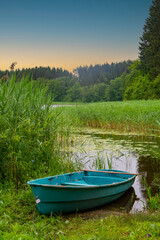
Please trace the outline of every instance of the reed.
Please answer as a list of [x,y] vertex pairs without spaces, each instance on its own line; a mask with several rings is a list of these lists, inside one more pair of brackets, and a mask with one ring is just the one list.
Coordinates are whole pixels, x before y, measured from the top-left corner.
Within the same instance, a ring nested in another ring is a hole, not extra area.
[[107,159],[108,169],[112,169],[113,162],[112,155],[110,156],[107,155]]
[[68,122],[75,126],[81,126],[103,128],[109,130],[117,130],[123,132],[135,132],[141,134],[145,133],[150,134],[160,134],[160,126],[159,122],[160,116],[160,100],[151,100],[145,101],[134,101],[114,102],[92,103],[87,104],[75,105],[71,107],[67,107],[67,106],[63,108],[63,113],[65,117]]
[[146,189],[147,195],[148,196],[147,201],[149,208],[149,209],[154,211],[160,209],[160,194],[158,194],[158,193],[153,196],[152,195],[152,191],[151,186],[148,186],[148,185],[145,178],[142,178],[142,182],[144,185]]
[[60,132],[60,125],[61,123],[59,114],[52,111],[50,107],[52,103],[50,96],[46,96],[47,89],[38,85],[33,81],[29,81],[29,78],[22,78],[21,81],[17,82],[16,77],[13,76],[5,82],[0,81],[0,157],[0,181],[4,182],[7,180],[13,182],[18,186],[21,185],[30,179],[44,176],[44,175],[57,173],[68,170],[68,165],[65,157],[60,156],[60,151],[61,145],[59,136],[63,139],[64,132]]
[[104,157],[100,155],[99,151],[97,155],[97,156],[94,160],[92,166],[93,167],[96,169],[106,169],[106,162]]

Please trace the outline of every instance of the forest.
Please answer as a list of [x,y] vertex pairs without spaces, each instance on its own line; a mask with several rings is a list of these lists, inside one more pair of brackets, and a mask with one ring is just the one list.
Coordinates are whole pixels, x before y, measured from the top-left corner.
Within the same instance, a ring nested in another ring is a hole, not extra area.
[[[27,76],[35,81],[43,85],[47,86],[48,90],[48,94],[51,94],[53,102],[89,102],[112,101],[132,100],[145,99],[160,99],[160,75],[156,73],[154,77],[151,73],[152,69],[146,73],[146,70],[142,68],[142,63],[139,59],[134,61],[128,60],[128,61],[118,62],[120,63],[105,64],[101,65],[78,67],[71,73],[68,71],[57,68],[43,67],[39,67],[28,69],[18,70],[20,69],[14,71],[16,77],[19,82],[21,78]],[[0,71],[0,77],[3,80],[10,77],[13,73],[13,70],[9,71]]]

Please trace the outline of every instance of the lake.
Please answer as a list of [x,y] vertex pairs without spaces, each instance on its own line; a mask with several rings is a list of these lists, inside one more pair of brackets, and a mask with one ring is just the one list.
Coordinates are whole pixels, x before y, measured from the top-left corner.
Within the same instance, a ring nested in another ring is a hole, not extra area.
[[[108,205],[104,208],[111,209],[125,209],[130,212],[134,213],[138,211],[143,211],[146,209],[147,201],[147,196],[145,187],[142,178],[145,178],[146,183],[150,186],[151,185],[154,192],[158,191],[158,188],[156,186],[156,180],[159,176],[160,170],[160,137],[150,136],[142,136],[134,134],[119,134],[115,132],[108,132],[104,130],[99,129],[87,128],[83,128],[74,132],[71,136],[69,150],[70,154],[70,158],[74,160],[79,168],[92,169],[112,168],[114,169],[126,171],[133,173],[140,173],[140,176],[137,176],[133,188],[126,193],[126,201],[128,205],[128,209],[126,209],[124,196],[119,200],[108,206]],[[129,199],[130,204],[128,204],[127,199]]]

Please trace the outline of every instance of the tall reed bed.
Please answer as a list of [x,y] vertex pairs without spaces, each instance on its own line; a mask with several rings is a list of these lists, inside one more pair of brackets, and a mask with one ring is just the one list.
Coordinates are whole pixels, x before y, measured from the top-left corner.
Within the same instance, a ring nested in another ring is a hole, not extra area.
[[0,81],[0,180],[2,183],[6,181],[12,181],[17,185],[25,183],[28,179],[40,177],[47,174],[60,172],[67,168],[67,163],[60,155],[59,151],[58,132],[60,115],[50,110],[51,102],[51,98],[46,95],[47,90],[46,88],[42,88],[33,81],[29,81],[29,78],[24,78],[17,82],[15,76],[13,76],[5,82]]
[[65,110],[63,112],[68,122],[72,122],[76,126],[80,126],[95,127],[104,128],[110,130],[118,130],[127,132],[148,133],[153,133],[160,134],[160,126],[159,122],[160,116],[160,100],[149,100],[147,101],[136,101],[116,102],[112,102],[94,103],[78,105],[70,107],[65,107]]

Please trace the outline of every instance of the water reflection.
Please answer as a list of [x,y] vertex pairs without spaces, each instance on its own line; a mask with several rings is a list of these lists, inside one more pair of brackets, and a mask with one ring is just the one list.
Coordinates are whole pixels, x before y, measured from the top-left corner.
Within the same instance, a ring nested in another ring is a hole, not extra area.
[[[81,165],[81,161],[85,166],[85,168],[91,169],[106,168],[112,167],[114,169],[128,171],[134,173],[139,173],[142,175],[136,177],[136,180],[133,186],[136,195],[139,200],[134,202],[131,212],[142,211],[146,205],[146,197],[147,199],[145,188],[143,182],[142,184],[141,176],[145,177],[147,184],[151,185],[154,179],[156,173],[158,176],[160,172],[160,152],[159,148],[160,144],[160,137],[147,136],[127,135],[122,135],[110,134],[101,130],[99,131],[92,129],[82,129],[81,131],[76,133],[72,135],[70,150],[72,153],[72,159]],[[156,191],[156,188],[153,189]]]
[[133,187],[131,187],[126,193],[117,200],[113,202],[102,207],[100,208],[104,210],[109,210],[121,212],[130,212],[134,204],[137,199],[137,197],[135,193],[135,191]]

